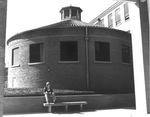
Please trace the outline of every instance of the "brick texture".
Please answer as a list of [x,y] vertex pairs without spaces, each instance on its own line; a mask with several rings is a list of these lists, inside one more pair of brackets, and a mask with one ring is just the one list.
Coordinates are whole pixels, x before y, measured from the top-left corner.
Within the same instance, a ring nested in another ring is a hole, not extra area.
[[[104,93],[117,92],[133,92],[134,88],[133,68],[132,64],[122,64],[121,51],[121,45],[124,44],[131,46],[131,41],[130,34],[122,31],[109,29],[105,28],[100,28],[88,27],[88,50],[89,56],[88,54],[89,73],[86,72],[87,65],[86,60],[86,54],[85,27],[70,27],[66,28],[58,28],[46,30],[36,31],[28,34],[23,37],[23,39],[15,39],[9,42],[10,62],[9,64],[8,77],[8,87],[43,87],[48,80],[50,82],[53,88],[61,89],[65,89],[86,90],[87,88],[87,73],[89,76],[89,85],[88,89],[93,90],[97,90]],[[78,61],[74,62],[64,62],[60,61],[60,41],[78,41]],[[97,41],[110,42],[110,55],[111,61],[108,63],[99,62],[95,62],[95,53],[94,42]],[[44,62],[40,64],[29,64],[29,45],[35,43],[44,43]],[[19,66],[13,67],[11,65],[11,52],[14,47],[19,47]],[[132,58],[132,49],[131,51],[131,60]]]

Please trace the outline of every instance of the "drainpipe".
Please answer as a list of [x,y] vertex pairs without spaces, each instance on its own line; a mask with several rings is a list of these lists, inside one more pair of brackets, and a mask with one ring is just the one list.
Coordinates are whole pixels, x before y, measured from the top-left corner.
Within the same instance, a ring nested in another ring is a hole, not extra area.
[[89,49],[88,44],[88,29],[89,28],[85,27],[85,49],[86,55],[85,53],[86,59],[85,57],[86,61],[86,71],[87,85],[87,91],[89,88],[89,54],[88,47]]

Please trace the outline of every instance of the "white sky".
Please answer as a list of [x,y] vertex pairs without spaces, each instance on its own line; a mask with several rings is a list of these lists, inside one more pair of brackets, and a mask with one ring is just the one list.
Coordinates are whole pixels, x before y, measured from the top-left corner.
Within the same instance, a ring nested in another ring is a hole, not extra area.
[[111,0],[8,0],[7,13],[7,19],[6,36],[6,40],[17,33],[27,30],[32,29],[43,26],[48,25],[61,21],[61,16],[59,12],[62,7],[71,6],[69,5],[80,7],[83,11],[81,15],[82,15],[82,21],[87,22],[89,22],[97,16],[103,11],[110,6],[116,2],[117,1]]

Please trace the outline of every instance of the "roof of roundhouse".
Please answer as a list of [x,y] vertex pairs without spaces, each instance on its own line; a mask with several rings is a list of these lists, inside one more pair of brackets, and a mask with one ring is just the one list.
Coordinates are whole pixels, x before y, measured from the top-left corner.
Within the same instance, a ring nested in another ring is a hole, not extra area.
[[[94,27],[105,28],[109,29],[106,27],[100,27],[99,25],[95,25],[84,22],[78,20],[68,19],[69,20],[64,20],[57,23],[56,23],[49,25],[34,29],[29,30],[19,33],[18,33],[7,40],[7,45],[10,41],[18,39],[22,39],[27,38],[29,33],[33,34],[35,31],[42,31],[54,28],[60,28],[75,27]],[[117,29],[113,29],[111,30],[115,30]]]
[[40,31],[53,28],[58,28],[73,27],[99,27],[101,26],[91,24],[77,20],[67,19],[69,20],[64,20],[57,23],[52,24],[45,26],[43,26],[39,28],[29,30],[19,33],[18,33],[15,35],[8,39],[7,44],[11,41],[17,39],[26,38],[26,35],[31,32],[36,31]]
[[[43,29],[56,28],[69,27],[75,27],[80,26],[78,27],[87,26],[95,27],[95,26],[95,25],[84,22],[77,20],[67,19],[69,20],[66,20],[53,24],[47,26],[43,26],[43,27],[37,29]],[[96,27],[100,27],[98,26],[96,26]]]

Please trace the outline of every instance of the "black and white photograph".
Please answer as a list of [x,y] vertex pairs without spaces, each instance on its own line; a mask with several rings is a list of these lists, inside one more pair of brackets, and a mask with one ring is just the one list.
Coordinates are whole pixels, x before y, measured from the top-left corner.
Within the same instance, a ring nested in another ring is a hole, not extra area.
[[148,117],[150,113],[150,95],[149,60],[150,52],[149,54],[150,1],[148,0],[53,0],[0,0],[0,115],[4,117],[52,117],[83,116],[88,117],[92,116],[109,117]]

